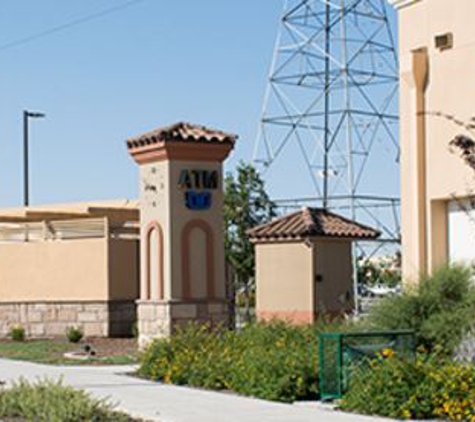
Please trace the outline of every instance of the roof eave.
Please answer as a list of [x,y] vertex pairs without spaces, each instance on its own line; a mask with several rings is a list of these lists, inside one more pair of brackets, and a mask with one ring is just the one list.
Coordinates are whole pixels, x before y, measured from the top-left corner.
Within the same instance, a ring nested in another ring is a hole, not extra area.
[[313,241],[322,240],[346,241],[350,242],[363,241],[373,241],[377,240],[381,233],[376,234],[378,235],[372,236],[348,236],[326,235],[309,235],[287,236],[258,236],[250,237],[249,240],[252,244],[259,244],[282,243],[294,243],[305,242],[309,240]]

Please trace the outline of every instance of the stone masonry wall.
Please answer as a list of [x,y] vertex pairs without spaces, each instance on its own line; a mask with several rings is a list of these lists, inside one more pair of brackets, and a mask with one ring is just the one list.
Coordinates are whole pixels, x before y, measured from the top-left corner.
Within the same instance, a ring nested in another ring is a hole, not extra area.
[[214,326],[223,325],[227,325],[229,321],[228,305],[226,301],[210,302],[151,301],[138,301],[137,306],[139,341],[140,347],[143,347],[155,338],[161,338],[169,336],[177,327],[184,326],[190,323],[208,323]]
[[85,336],[94,337],[119,337],[131,335],[136,318],[136,304],[132,301],[118,301],[114,302],[66,302],[0,303],[0,338],[7,337],[11,328],[18,325],[24,327],[29,338],[39,338],[64,336],[68,326],[80,327],[84,330]]

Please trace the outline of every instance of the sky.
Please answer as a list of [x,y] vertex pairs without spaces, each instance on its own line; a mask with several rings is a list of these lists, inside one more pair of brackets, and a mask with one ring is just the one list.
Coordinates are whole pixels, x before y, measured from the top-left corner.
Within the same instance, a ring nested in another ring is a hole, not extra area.
[[[121,0],[15,0],[0,0],[0,207],[20,206],[23,198],[22,111],[26,109],[47,113],[46,119],[30,121],[30,144],[31,204],[38,204],[101,199],[136,198],[138,194],[138,169],[126,152],[125,139],[156,127],[180,121],[204,124],[238,134],[240,138],[235,150],[225,167],[231,172],[238,161],[251,159],[282,6],[281,0],[141,0],[124,9],[76,26],[6,48],[11,43],[93,13],[126,3]],[[288,197],[293,194],[288,174],[281,174],[269,183],[272,197]]]

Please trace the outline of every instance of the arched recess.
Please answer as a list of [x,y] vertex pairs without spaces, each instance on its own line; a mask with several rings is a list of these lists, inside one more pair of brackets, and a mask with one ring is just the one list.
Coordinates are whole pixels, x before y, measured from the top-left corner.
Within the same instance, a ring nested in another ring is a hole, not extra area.
[[[145,238],[146,244],[146,277],[144,289],[145,289],[143,298],[147,300],[153,299],[154,300],[164,300],[164,244],[163,231],[159,223],[155,220],[150,222],[146,228]],[[156,236],[156,253],[155,257],[152,257],[152,237],[155,232]],[[156,266],[156,280],[152,281],[152,266],[155,261]],[[153,295],[154,290],[151,285],[154,281],[156,284],[156,295]]]
[[214,299],[216,294],[215,289],[215,275],[214,252],[214,237],[212,228],[207,222],[201,219],[195,219],[188,222],[183,229],[181,239],[182,261],[182,277],[183,281],[182,292],[183,299],[191,299],[191,255],[190,251],[191,247],[191,237],[192,231],[196,229],[200,230],[205,234],[206,240],[206,286],[207,298]]

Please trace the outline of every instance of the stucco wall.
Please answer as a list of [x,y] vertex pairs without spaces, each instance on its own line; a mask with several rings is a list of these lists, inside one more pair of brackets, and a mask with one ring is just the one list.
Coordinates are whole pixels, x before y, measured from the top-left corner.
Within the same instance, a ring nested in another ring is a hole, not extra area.
[[281,317],[304,322],[312,322],[314,311],[314,288],[313,278],[314,270],[313,247],[301,242],[297,243],[280,243],[256,244],[256,281],[257,285],[256,300],[256,311],[259,318],[268,319],[274,317]]
[[[472,20],[475,13],[475,2],[471,0],[458,0],[454,2],[443,0],[422,0],[399,10],[400,27],[401,97],[400,106],[401,128],[402,220],[403,252],[403,272],[406,279],[417,279],[424,266],[429,272],[446,261],[446,233],[442,228],[445,219],[441,213],[444,209],[443,203],[454,196],[465,197],[474,182],[473,172],[467,168],[458,155],[449,152],[449,143],[457,134],[463,134],[464,130],[449,119],[432,115],[437,112],[449,115],[461,121],[467,121],[474,115],[475,93],[475,33]],[[413,50],[427,48],[428,68],[427,86],[424,92],[425,139],[421,139],[417,129],[415,97]],[[425,222],[416,221],[421,207],[417,202],[418,197],[417,184],[423,176],[417,166],[416,149],[418,142],[425,142],[425,155],[426,175]],[[453,33],[453,48],[441,51],[435,47],[435,36]],[[422,242],[417,238],[423,225],[428,229],[425,237],[426,253],[424,257]],[[427,264],[421,266],[421,260]]]
[[[214,244],[213,257],[215,288],[216,298],[224,299],[226,295],[225,289],[224,254],[224,222],[222,213],[223,197],[222,164],[215,162],[198,162],[176,161],[170,163],[170,198],[173,215],[171,220],[172,258],[172,264],[173,278],[176,279],[174,297],[182,297],[182,291],[183,287],[179,281],[183,281],[183,240],[182,235],[184,227],[189,221],[197,219],[203,220],[211,229]],[[201,211],[189,210],[185,203],[185,192],[178,188],[181,170],[200,170],[217,171],[220,176],[217,189],[211,191],[212,199],[211,209]],[[204,233],[200,228],[194,228],[190,234],[190,269],[192,293],[193,298],[205,296],[206,288],[206,281],[208,277],[206,266],[207,261],[206,252],[203,248],[205,244]]]
[[107,248],[105,239],[86,239],[86,240],[16,243],[0,244],[0,302],[16,302],[105,300],[108,298],[107,262]]
[[[221,163],[209,162],[175,161],[162,161],[141,165],[141,232],[142,243],[141,248],[142,262],[141,269],[142,291],[146,291],[147,269],[148,264],[146,240],[146,232],[150,223],[157,221],[163,232],[163,264],[164,294],[162,299],[182,299],[184,295],[183,288],[183,267],[188,264],[190,271],[191,299],[206,298],[206,284],[210,276],[207,270],[206,236],[201,228],[197,227],[191,230],[189,241],[189,262],[184,264],[183,237],[184,228],[190,221],[201,220],[210,227],[213,246],[212,256],[213,274],[216,298],[224,299],[226,295],[224,269],[224,223],[222,215],[223,198],[222,167]],[[179,180],[182,170],[217,170],[220,176],[217,189],[212,190],[212,207],[207,210],[190,210],[186,207],[184,190],[179,187]],[[159,249],[153,237],[150,262],[151,284],[157,283],[158,259]],[[152,294],[156,290],[152,284],[151,295],[147,298],[142,295],[142,299],[160,299]]]
[[[163,298],[171,298],[171,258],[167,251],[169,251],[171,246],[171,240],[169,235],[170,219],[170,203],[168,194],[168,190],[170,174],[170,163],[166,161],[151,163],[140,165],[140,196],[141,210],[140,214],[141,226],[141,298],[145,300],[150,299],[156,300],[158,293],[158,279],[157,272],[163,271],[164,287]],[[159,224],[163,233],[163,268],[159,269],[159,261],[157,257],[160,252],[156,239],[156,234],[155,232],[150,253],[151,284],[149,293],[147,298],[147,288],[146,284],[148,279],[147,272],[148,260],[147,256],[146,233],[150,223],[155,221]]]
[[110,239],[101,238],[99,239],[86,239],[0,244],[0,302],[83,301],[122,300],[134,300],[138,298],[138,240]]

